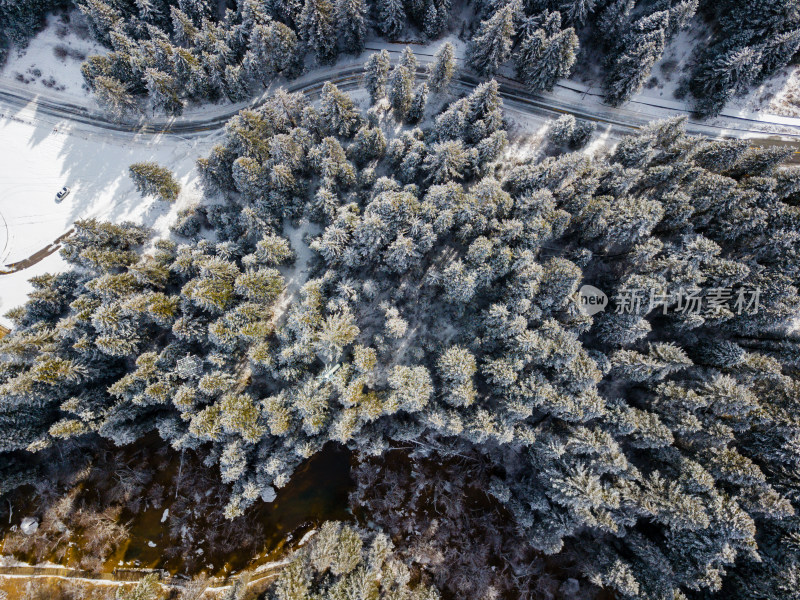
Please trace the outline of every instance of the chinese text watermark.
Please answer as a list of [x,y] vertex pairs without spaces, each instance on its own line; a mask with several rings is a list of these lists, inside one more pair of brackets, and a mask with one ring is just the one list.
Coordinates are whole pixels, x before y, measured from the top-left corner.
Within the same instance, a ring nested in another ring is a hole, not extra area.
[[577,299],[580,310],[590,316],[610,308],[615,314],[648,314],[656,309],[665,314],[699,315],[705,317],[721,316],[728,313],[753,315],[759,313],[761,294],[759,287],[713,287],[709,288],[691,287],[681,287],[675,290],[670,290],[651,288],[620,288],[610,301],[604,292],[592,285],[584,285],[579,290]]
[[621,288],[613,298],[615,308],[614,312],[618,314],[645,314],[660,308],[663,314],[677,314],[711,316],[719,316],[727,312],[752,315],[758,313],[760,306],[760,288],[747,288],[715,287],[703,289],[698,287],[682,287],[674,291],[640,288]]

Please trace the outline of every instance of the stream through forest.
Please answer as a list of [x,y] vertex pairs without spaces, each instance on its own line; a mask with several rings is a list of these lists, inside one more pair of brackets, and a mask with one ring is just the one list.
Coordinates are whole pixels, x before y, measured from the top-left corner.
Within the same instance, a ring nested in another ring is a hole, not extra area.
[[[110,451],[125,455],[94,459],[91,474],[49,496],[27,486],[14,493],[12,514],[0,515],[0,554],[31,564],[54,564],[96,572],[111,572],[120,568],[156,568],[191,576],[202,571],[210,575],[227,575],[277,559],[309,530],[326,520],[346,520],[352,518],[348,508],[348,495],[353,486],[350,477],[351,453],[342,446],[329,444],[297,469],[286,486],[280,489],[272,502],[258,501],[240,517],[228,521],[222,513],[230,488],[219,483],[219,470],[202,466],[200,456],[182,460],[180,452],[165,449],[162,442],[151,439],[146,445]],[[26,517],[38,520],[38,528],[33,534],[25,534],[19,526]],[[155,476],[141,486],[131,487],[139,473],[148,471]]]

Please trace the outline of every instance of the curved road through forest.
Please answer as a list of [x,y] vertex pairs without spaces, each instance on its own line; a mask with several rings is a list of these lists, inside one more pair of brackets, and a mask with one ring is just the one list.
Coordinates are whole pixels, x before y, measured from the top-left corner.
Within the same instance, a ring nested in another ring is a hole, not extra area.
[[[568,113],[605,126],[618,136],[632,132],[653,121],[667,116],[684,115],[689,117],[686,129],[690,133],[722,138],[748,138],[754,145],[771,146],[792,146],[795,152],[786,162],[800,164],[800,127],[790,123],[797,120],[780,118],[775,122],[726,113],[724,117],[728,124],[723,125],[692,120],[687,110],[666,106],[648,98],[635,99],[622,107],[616,108],[600,104],[594,99],[589,102],[581,101],[587,96],[599,97],[599,93],[579,89],[569,81],[556,85],[561,93],[532,94],[517,80],[496,76],[505,107],[522,113],[548,118]],[[102,113],[77,104],[45,97],[13,82],[0,82],[0,108],[21,109],[35,108],[35,112],[110,131],[140,135],[180,135],[203,134],[222,129],[227,121],[242,109],[256,107],[264,103],[272,87],[251,101],[223,106],[219,110],[179,117],[115,120]],[[343,90],[359,88],[363,74],[363,63],[352,62],[336,66],[321,73],[303,76],[283,86],[290,92],[302,92],[311,98],[318,97],[325,82],[330,80]],[[58,250],[62,237],[27,259],[8,266],[6,274],[24,269]],[[482,82],[477,77],[461,72],[453,79],[452,91],[468,93]],[[432,62],[433,55],[418,52],[418,79],[427,78],[426,65]],[[385,46],[377,47],[367,45],[366,51],[386,50],[397,55],[402,51]],[[776,126],[782,128],[783,132],[774,134],[764,130]],[[565,95],[581,94],[581,100],[563,99]],[[6,239],[12,233],[6,230]]]
[[[791,145],[796,148],[794,162],[800,163],[800,126],[785,122],[799,120],[781,119],[774,122],[726,113],[724,118],[730,123],[723,125],[693,120],[688,111],[664,105],[647,98],[635,99],[624,106],[616,108],[600,104],[595,100],[589,103],[581,101],[587,96],[600,97],[599,93],[578,89],[568,81],[557,86],[562,94],[535,94],[528,91],[520,82],[504,77],[496,77],[504,104],[510,108],[539,116],[551,117],[569,112],[579,118],[611,126],[616,134],[628,133],[653,121],[667,116],[682,115],[688,116],[687,131],[714,137],[748,138],[756,145]],[[194,114],[183,117],[130,120],[117,121],[98,111],[92,111],[81,105],[49,99],[11,82],[2,82],[0,86],[0,106],[23,108],[33,106],[42,113],[109,130],[142,134],[195,134],[221,129],[230,118],[244,108],[257,107],[265,101],[268,91],[249,102],[228,105],[212,115]],[[290,92],[301,91],[312,97],[318,95],[324,83],[329,80],[344,90],[358,88],[363,72],[363,65],[359,63],[349,63],[336,66],[312,77],[304,76],[283,86]],[[467,73],[460,73],[453,81],[454,90],[468,92],[480,83],[479,79]],[[417,53],[418,60],[423,67],[432,61],[433,55]],[[563,100],[564,92],[581,95],[581,100]],[[401,50],[367,46],[366,51],[385,49],[396,54]],[[777,126],[785,130],[780,133],[771,133],[766,129]],[[426,78],[425,68],[419,68],[417,77]]]

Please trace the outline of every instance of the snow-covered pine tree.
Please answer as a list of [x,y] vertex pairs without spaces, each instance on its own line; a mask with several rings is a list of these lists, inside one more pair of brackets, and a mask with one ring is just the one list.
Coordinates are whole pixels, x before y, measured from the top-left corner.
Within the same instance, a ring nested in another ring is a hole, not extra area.
[[154,107],[172,115],[180,115],[183,110],[183,102],[179,97],[175,80],[168,74],[149,67],[144,74],[144,78],[151,101]]
[[603,10],[599,15],[594,29],[596,41],[605,49],[611,49],[616,47],[621,41],[621,33],[626,31],[626,27],[629,26],[631,13],[635,5],[635,0],[612,0]]
[[174,6],[170,6],[170,12],[173,30],[173,38],[177,44],[186,47],[192,46],[199,31],[192,21],[190,17]]
[[391,104],[401,118],[407,113],[411,105],[413,98],[413,85],[415,74],[402,64],[397,64],[390,74],[388,82],[388,97]]
[[407,5],[407,12],[412,20],[424,33],[430,40],[440,36],[450,23],[451,0],[410,0]]
[[249,94],[244,68],[240,65],[229,65],[225,66],[225,94],[231,102],[239,102],[248,98]]
[[685,28],[696,13],[699,5],[699,0],[682,0],[669,9],[669,24],[667,32],[670,38],[674,36],[678,31]]
[[371,54],[365,64],[364,69],[364,84],[370,94],[370,97],[373,104],[385,95],[390,67],[390,58],[386,49],[380,52]]
[[178,6],[181,11],[188,16],[198,27],[203,21],[203,20],[211,17],[212,10],[209,0],[178,0]]
[[577,36],[572,28],[568,28],[548,37],[543,29],[537,30],[523,39],[518,53],[515,60],[519,78],[533,91],[552,90],[559,78],[567,77],[576,60],[576,54],[578,47],[578,40]]
[[115,78],[102,75],[94,78],[93,83],[93,90],[100,104],[107,108],[115,118],[122,118],[130,112],[136,110],[137,105],[133,97],[129,92],[129,87]]
[[417,66],[418,68],[418,62],[410,46],[405,46],[401,54],[398,64],[408,69],[409,72],[414,76],[416,76]]
[[762,45],[760,60],[762,67],[760,78],[765,78],[788,64],[792,59],[800,50],[800,19],[798,19],[798,28],[778,35],[769,39]]
[[180,192],[180,185],[176,180],[173,173],[168,169],[153,162],[142,162],[131,164],[129,168],[130,175],[138,191],[144,195],[151,194],[156,195],[162,199],[171,202],[175,200]]
[[651,68],[662,55],[665,42],[665,36],[663,28],[649,33],[631,33],[623,44],[623,49],[620,55],[616,57],[604,83],[605,91],[605,100],[614,106],[618,106],[630,98],[639,91],[650,75]]
[[329,0],[305,0],[298,22],[298,28],[301,38],[309,49],[313,51],[318,61],[324,64],[332,62],[336,58],[337,50],[336,24],[334,6]]
[[320,103],[320,114],[323,118],[325,127],[336,135],[347,137],[351,137],[361,123],[361,117],[349,95],[339,90],[336,85],[328,81],[323,85]]
[[356,164],[362,165],[376,158],[383,156],[386,150],[387,144],[386,139],[380,128],[374,127],[362,126],[357,132],[354,137],[353,144],[348,148],[348,152]]
[[663,53],[670,26],[670,15],[668,10],[660,10],[640,18],[631,25],[632,31],[624,36],[613,57],[609,58],[609,67],[604,84],[606,91],[606,101],[614,105],[619,105],[641,89],[641,87],[650,75],[651,68]]
[[86,16],[93,35],[99,40],[107,44],[111,43],[110,42],[109,34],[123,19],[122,15],[108,4],[102,0],[86,0],[77,6]]
[[256,24],[253,28],[250,36],[248,52],[243,63],[253,78],[266,84],[273,75],[280,73],[291,74],[299,63],[297,37],[291,29],[280,22],[270,20],[264,24]]
[[700,74],[695,76],[691,84],[694,95],[701,99],[697,104],[698,110],[704,114],[717,114],[729,99],[747,90],[750,85],[755,82],[761,72],[761,49],[747,46],[738,47],[721,54],[715,59],[706,64]]
[[432,182],[436,184],[462,179],[476,158],[477,152],[473,149],[466,149],[461,140],[451,140],[443,142],[438,142],[432,146],[424,161],[424,168]]
[[435,5],[432,1],[429,1],[427,5],[423,22],[424,22],[423,30],[426,36],[432,39],[438,36],[444,23],[439,16],[438,11]]
[[361,52],[364,46],[364,41],[366,33],[366,16],[367,8],[364,0],[336,0],[335,8],[336,22],[337,25],[336,29],[340,36],[345,51],[351,53],[357,53]]
[[434,61],[429,68],[428,86],[433,94],[446,94],[455,71],[456,66],[455,57],[455,51],[452,43],[446,42],[439,47],[434,56]]
[[489,19],[482,22],[480,29],[471,42],[467,55],[467,61],[475,70],[483,75],[493,75],[510,56],[515,31],[514,26],[514,17],[518,9],[516,0],[500,10]]
[[586,21],[588,15],[594,11],[596,0],[564,0],[560,6],[560,11],[565,17],[568,23],[578,26],[582,26]]
[[476,395],[473,378],[477,371],[477,364],[474,356],[468,349],[458,346],[451,346],[441,354],[437,362],[438,373],[445,384],[445,401],[454,406],[469,406],[474,402]]
[[426,83],[423,83],[416,88],[410,105],[406,114],[405,119],[408,123],[418,123],[423,117],[428,94],[428,87]]
[[407,18],[402,0],[377,0],[376,5],[377,5],[378,17],[377,21],[381,30],[388,39],[392,40],[399,36],[406,24]]

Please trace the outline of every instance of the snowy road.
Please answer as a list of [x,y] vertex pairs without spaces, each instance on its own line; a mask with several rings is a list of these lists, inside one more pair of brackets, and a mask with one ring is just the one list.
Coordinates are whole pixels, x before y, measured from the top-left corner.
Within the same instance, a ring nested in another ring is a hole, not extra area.
[[[616,108],[600,103],[600,91],[569,81],[561,82],[553,93],[531,94],[521,83],[505,77],[497,77],[501,95],[507,107],[545,117],[551,117],[566,113],[612,127],[614,135],[623,135],[656,120],[671,116],[688,116],[687,131],[713,137],[746,138],[761,146],[790,145],[796,148],[792,162],[800,164],[800,118],[726,111],[713,120],[699,121],[691,118],[688,110],[679,102],[642,97],[636,97],[624,106]],[[207,107],[180,117],[146,117],[118,122],[99,112],[78,104],[60,101],[56,96],[47,97],[13,81],[2,81],[0,85],[0,108],[5,114],[16,109],[27,112],[35,111],[34,117],[44,114],[113,131],[143,134],[191,135],[221,129],[229,118],[242,109],[262,104],[272,89],[248,102]],[[317,71],[284,85],[290,91],[301,91],[312,97],[318,95],[325,81],[332,81],[345,90],[358,87],[363,72],[362,63],[353,61],[338,65],[321,73]],[[454,90],[468,92],[481,82],[476,77],[462,73],[454,81]],[[416,55],[421,66],[418,73],[419,78],[425,78],[425,66],[432,61],[433,56],[419,51]],[[382,44],[366,47],[367,52],[384,49],[396,55],[401,51],[402,45]]]

